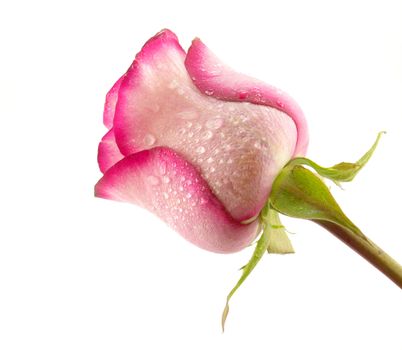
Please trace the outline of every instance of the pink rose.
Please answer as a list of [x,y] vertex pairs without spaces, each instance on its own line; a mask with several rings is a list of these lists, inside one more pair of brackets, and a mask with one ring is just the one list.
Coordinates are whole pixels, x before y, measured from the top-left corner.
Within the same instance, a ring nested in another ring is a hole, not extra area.
[[149,40],[138,54],[126,73],[117,81],[107,95],[104,114],[104,123],[109,129],[99,145],[98,160],[103,176],[94,188],[97,197],[130,202],[144,207],[153,212],[188,240],[200,247],[215,252],[226,253],[238,251],[251,243],[258,234],[258,215],[267,200],[275,177],[291,158],[304,155],[307,147],[308,137],[306,122],[298,105],[288,96],[281,91],[262,82],[236,72],[222,63],[198,38],[194,40],[187,53],[181,47],[175,34],[168,30],[163,30]]

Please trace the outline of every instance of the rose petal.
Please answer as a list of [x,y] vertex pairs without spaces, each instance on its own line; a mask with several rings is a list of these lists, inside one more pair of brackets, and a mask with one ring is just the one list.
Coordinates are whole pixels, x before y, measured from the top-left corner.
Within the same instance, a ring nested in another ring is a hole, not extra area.
[[115,138],[113,128],[106,133],[99,144],[98,149],[98,161],[99,167],[102,173],[104,173],[111,167],[123,158],[123,156],[120,152],[115,141]]
[[239,221],[246,220],[258,214],[267,199],[274,178],[293,154],[297,136],[295,125],[289,116],[274,108],[248,103],[224,102],[202,94],[192,82],[184,65],[185,56],[173,33],[164,31],[153,38],[145,45],[128,71],[121,85],[114,123],[116,141],[122,153],[126,155],[158,146],[167,146],[182,155],[199,170],[215,194],[234,218]]
[[118,98],[118,93],[119,89],[124,77],[124,76],[120,77],[109,91],[106,96],[105,105],[104,104],[103,122],[105,126],[109,129],[111,129],[113,125],[113,121],[115,112],[115,108]]
[[220,202],[211,191],[207,183],[193,166],[172,150],[163,147],[159,147],[128,156],[109,169],[95,187],[95,195],[99,197],[129,202],[139,205],[154,213],[188,240],[200,247],[215,252],[226,253],[238,251],[245,247],[254,239],[257,232],[258,220],[246,225],[240,224],[231,217]]
[[253,78],[237,72],[225,65],[197,38],[193,40],[192,44],[188,51],[185,63],[187,69],[194,83],[202,93],[227,101],[244,101],[273,107],[284,112],[292,118],[297,128],[298,137],[296,146],[294,152],[294,156],[301,156],[305,155],[308,144],[308,133],[307,124],[303,113],[295,101],[289,96],[282,91],[265,83]]

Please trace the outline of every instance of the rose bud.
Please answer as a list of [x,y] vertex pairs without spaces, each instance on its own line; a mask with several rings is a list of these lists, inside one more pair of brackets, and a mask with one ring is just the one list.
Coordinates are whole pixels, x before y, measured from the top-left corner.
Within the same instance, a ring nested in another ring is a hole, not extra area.
[[115,84],[107,95],[104,113],[104,123],[109,130],[100,142],[98,156],[99,166],[104,175],[94,188],[97,197],[135,203],[154,213],[189,241],[202,248],[219,253],[228,253],[238,251],[247,246],[254,240],[259,232],[258,216],[269,196],[274,179],[289,160],[305,154],[308,141],[306,121],[298,105],[285,93],[258,80],[236,72],[222,63],[198,38],[194,40],[187,53],[181,47],[175,34],[168,30],[163,30],[149,40],[143,47],[128,70]]
[[362,233],[358,227],[345,215],[325,184],[324,178],[338,183],[351,181],[370,159],[381,137],[381,132],[371,148],[355,163],[343,162],[327,168],[305,157],[308,139],[306,122],[298,105],[285,93],[262,82],[236,72],[222,63],[198,38],[194,40],[187,53],[181,47],[175,35],[170,30],[163,30],[146,43],[128,70],[115,84],[107,95],[104,113],[104,123],[109,130],[99,144],[98,160],[103,176],[94,188],[97,197],[130,202],[144,207],[153,212],[188,240],[201,248],[220,253],[237,252],[256,240],[254,252],[248,263],[243,266],[240,279],[228,295],[222,318],[222,328],[229,311],[229,300],[259,262],[265,252],[284,254],[294,252],[286,231],[280,220],[279,214],[312,221],[323,227],[358,253],[402,288],[402,266]]

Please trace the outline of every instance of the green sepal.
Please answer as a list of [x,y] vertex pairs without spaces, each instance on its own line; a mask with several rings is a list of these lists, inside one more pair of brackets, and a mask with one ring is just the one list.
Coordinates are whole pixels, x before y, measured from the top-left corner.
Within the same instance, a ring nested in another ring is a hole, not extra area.
[[315,174],[309,170],[299,165],[287,165],[274,181],[269,201],[271,206],[277,211],[283,214],[291,217],[311,220],[328,221],[346,228],[356,233],[362,238],[367,239],[343,212],[337,203],[324,182]]
[[282,224],[280,220],[278,212],[271,208],[268,212],[268,220],[266,224],[271,225],[270,236],[269,244],[267,249],[268,253],[273,254],[290,254],[295,252],[293,248],[292,244],[288,236],[285,228]]
[[319,165],[313,161],[309,159],[302,157],[292,159],[287,165],[293,166],[298,165],[306,165],[312,168],[320,175],[331,180],[336,184],[339,185],[340,182],[348,182],[352,181],[357,174],[366,164],[369,160],[373,154],[379,142],[381,137],[386,131],[381,131],[383,132],[379,132],[375,141],[371,148],[355,163],[343,162],[337,164],[331,167],[326,168]]
[[262,210],[259,217],[262,230],[260,237],[257,242],[255,249],[249,262],[241,268],[242,274],[237,283],[227,296],[226,304],[222,316],[222,330],[224,331],[225,322],[229,311],[229,301],[233,295],[251,273],[266,251],[279,254],[293,253],[294,251],[289,239],[286,234],[284,227],[281,223],[277,212],[270,206],[268,201]]

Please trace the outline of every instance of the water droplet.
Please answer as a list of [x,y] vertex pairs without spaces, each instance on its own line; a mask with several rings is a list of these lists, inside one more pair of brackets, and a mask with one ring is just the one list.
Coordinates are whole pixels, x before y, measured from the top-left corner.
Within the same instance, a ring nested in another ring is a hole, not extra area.
[[179,200],[178,198],[176,201],[177,204],[180,204],[181,202],[180,198]]
[[179,189],[179,191],[183,191],[184,190],[183,186],[180,186]]
[[197,148],[196,151],[198,154],[203,154],[205,151],[205,147],[201,146]]
[[213,154],[213,155],[217,155],[219,153],[219,149],[218,148],[214,149]]
[[183,176],[182,177],[181,175],[180,180],[182,183],[185,179],[185,177]]
[[166,199],[170,198],[169,197],[168,193],[164,192],[163,193],[163,197]]
[[162,178],[162,182],[166,184],[170,182],[170,178],[167,176],[163,176]]
[[191,185],[192,183],[192,181],[190,180],[188,180],[186,181],[187,185]]
[[215,183],[217,187],[221,187],[222,183],[220,181],[216,181],[216,183]]
[[187,193],[186,196],[188,199],[192,197],[191,193]]
[[227,161],[227,164],[232,164],[233,163],[233,159],[229,158]]
[[216,169],[213,167],[212,167],[208,170],[212,173],[215,172]]
[[279,107],[283,108],[284,107],[284,103],[280,100],[277,100],[276,103]]
[[191,130],[188,134],[188,137],[191,138],[195,135],[194,134]]
[[167,162],[163,161],[159,164],[159,171],[161,175],[164,175],[166,172],[166,163]]
[[150,146],[151,146],[155,143],[156,139],[152,134],[147,134],[146,136],[145,134],[144,141],[145,145]]
[[220,128],[223,124],[223,119],[218,116],[212,119],[207,120],[206,125],[207,128],[210,129],[216,130]]
[[190,121],[188,121],[187,120],[186,125],[187,128],[192,128],[190,127],[194,124]]
[[210,157],[207,159],[207,163],[211,163],[215,160],[211,157]]
[[206,197],[202,197],[200,200],[200,204],[204,205],[204,204],[208,203],[208,198]]
[[159,183],[159,179],[155,176],[152,175],[148,176],[148,180],[147,178],[148,183],[154,186],[158,185]]
[[261,149],[262,147],[261,141],[260,140],[256,140],[258,141],[255,141],[254,146],[256,149]]
[[203,132],[201,136],[202,139],[205,140],[211,139],[213,135],[212,131],[208,130],[207,130]]
[[222,160],[221,158],[219,161],[219,164],[223,164],[224,162],[223,158]]
[[227,144],[223,146],[223,150],[228,151],[231,149],[231,145]]
[[214,93],[214,91],[212,90],[205,90],[205,94],[209,96],[213,95]]
[[184,128],[179,128],[178,130],[178,134],[181,136],[185,134],[186,133],[186,129]]
[[178,209],[180,213],[181,212],[184,210],[181,208]]
[[183,95],[185,91],[181,88],[179,88],[178,87],[177,92],[179,95]]

